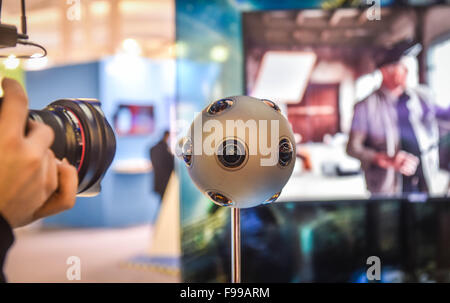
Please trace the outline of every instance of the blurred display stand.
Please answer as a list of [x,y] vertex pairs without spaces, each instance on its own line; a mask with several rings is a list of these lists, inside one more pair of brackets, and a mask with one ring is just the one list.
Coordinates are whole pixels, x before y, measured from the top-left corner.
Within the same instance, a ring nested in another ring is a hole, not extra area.
[[153,170],[152,165],[150,160],[146,159],[141,159],[137,158],[135,159],[127,159],[119,160],[115,161],[115,163],[113,167],[114,172],[118,174],[138,174],[149,173]]
[[134,257],[130,260],[128,266],[133,267],[142,268],[159,271],[165,273],[175,275],[180,273],[181,242],[180,229],[179,181],[177,175],[172,172],[165,194],[161,203],[159,214],[154,227],[151,246],[148,255],[142,255]]

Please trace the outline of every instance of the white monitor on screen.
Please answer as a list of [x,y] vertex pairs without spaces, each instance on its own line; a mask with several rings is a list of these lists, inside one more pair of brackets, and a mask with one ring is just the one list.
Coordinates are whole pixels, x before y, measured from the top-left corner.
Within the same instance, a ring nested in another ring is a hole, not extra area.
[[311,72],[316,61],[316,54],[312,52],[282,51],[269,51],[264,54],[261,65],[258,72],[254,88],[250,95],[257,98],[263,98],[283,103],[298,103],[302,98],[310,77]]

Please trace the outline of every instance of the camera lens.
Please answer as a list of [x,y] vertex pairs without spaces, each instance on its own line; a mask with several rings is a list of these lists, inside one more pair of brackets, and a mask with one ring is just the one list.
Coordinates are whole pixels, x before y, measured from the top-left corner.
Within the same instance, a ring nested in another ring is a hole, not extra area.
[[278,112],[281,112],[280,108],[272,101],[266,99],[262,99],[262,103],[263,102],[267,105],[273,109]]
[[100,101],[93,99],[65,99],[56,101],[52,103],[42,110],[30,110],[29,115],[30,119],[47,124],[53,129],[55,135],[55,139],[51,148],[57,158],[61,159],[66,158],[73,165],[77,168],[79,181],[78,190],[78,194],[91,195],[97,194],[100,190],[100,182],[106,171],[112,162],[115,154],[116,146],[115,136],[100,107]]
[[228,198],[220,193],[212,191],[208,191],[207,194],[214,203],[220,206],[231,206],[233,205],[233,201]]
[[279,192],[275,194],[268,199],[264,202],[262,203],[265,204],[269,204],[275,202],[279,197],[281,193],[282,192]]
[[220,146],[218,152],[218,159],[221,164],[227,168],[235,169],[242,165],[245,160],[246,156],[245,148],[239,141],[235,140],[225,140]]
[[230,108],[234,103],[234,101],[230,99],[223,99],[216,101],[209,106],[206,111],[210,115],[216,115]]
[[192,162],[192,144],[191,139],[187,138],[183,144],[182,149],[182,156],[184,161],[188,167],[191,166]]
[[279,142],[279,164],[283,167],[285,167],[289,165],[293,157],[294,150],[292,145],[290,141],[288,139],[284,138]]

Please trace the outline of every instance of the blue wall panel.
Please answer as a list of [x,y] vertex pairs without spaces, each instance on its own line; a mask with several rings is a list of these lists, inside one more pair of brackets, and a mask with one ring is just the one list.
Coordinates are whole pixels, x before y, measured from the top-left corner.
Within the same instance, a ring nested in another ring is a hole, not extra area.
[[39,71],[30,71],[26,72],[26,85],[27,91],[30,101],[30,108],[36,109],[40,109],[44,107],[49,103],[55,100],[63,98],[95,98],[99,99],[99,62],[92,62],[83,64],[58,67]]
[[[174,98],[174,63],[170,61],[153,61],[137,57],[131,58],[116,56],[97,62],[57,67],[39,71],[26,72],[26,85],[30,103],[30,108],[41,109],[54,100],[65,98],[95,98],[100,100],[106,116],[111,124],[114,112],[119,104],[132,104],[153,105],[155,109],[155,132],[147,136],[123,136],[117,138],[117,153],[114,161],[148,157],[148,149],[159,140],[162,132],[170,126],[170,113]],[[139,174],[122,174],[110,169],[103,180],[102,185],[102,191],[98,196],[90,198],[78,198],[75,207],[71,210],[45,219],[43,223],[47,226],[90,227],[115,227],[149,223],[156,218],[159,205],[158,197],[152,190],[153,173]]]

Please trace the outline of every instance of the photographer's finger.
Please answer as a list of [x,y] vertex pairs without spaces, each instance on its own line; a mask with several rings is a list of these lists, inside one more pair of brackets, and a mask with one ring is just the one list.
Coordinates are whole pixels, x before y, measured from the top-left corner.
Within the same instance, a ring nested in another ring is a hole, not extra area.
[[7,78],[4,78],[2,82],[2,88],[4,92],[3,100],[0,113],[0,126],[2,133],[8,133],[10,132],[15,135],[24,137],[26,121],[28,116],[28,99],[20,83],[15,80]]
[[43,150],[41,151],[43,152],[47,149],[53,144],[54,138],[54,133],[52,129],[48,126],[42,123],[33,121],[28,121],[29,130],[27,136],[27,140],[34,146]]
[[59,184],[58,189],[39,210],[35,213],[35,219],[44,217],[56,214],[69,209],[73,207],[75,203],[78,184],[77,170],[64,159],[61,163],[57,165],[58,169]]
[[44,188],[46,192],[46,193],[49,197],[57,190],[58,186],[58,172],[57,163],[61,162],[57,159],[56,159],[52,151],[48,149],[45,161],[45,171],[43,172],[45,175],[45,179]]

